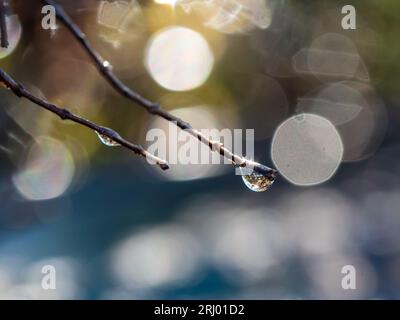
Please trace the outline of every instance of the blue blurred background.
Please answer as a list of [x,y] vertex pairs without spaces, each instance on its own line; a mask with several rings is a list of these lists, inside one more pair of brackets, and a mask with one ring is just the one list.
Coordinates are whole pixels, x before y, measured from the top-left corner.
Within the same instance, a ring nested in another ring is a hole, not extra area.
[[[394,0],[374,1],[295,1],[233,0],[123,1],[113,2],[83,0],[59,2],[88,35],[93,44],[112,65],[116,74],[131,87],[199,128],[255,129],[254,160],[279,168],[282,174],[268,192],[258,193],[250,191],[230,165],[173,165],[169,172],[164,172],[121,148],[110,148],[101,144],[95,133],[63,121],[5,90],[0,89],[0,299],[7,299],[334,299],[398,299],[400,290],[400,224],[399,61],[400,47],[399,2]],[[153,128],[168,129],[166,122],[154,118],[115,93],[97,72],[84,52],[59,22],[57,30],[42,30],[41,1],[14,1],[7,21],[10,32],[10,49],[0,49],[0,65],[36,94],[106,126],[112,127],[131,140],[147,146],[146,133]],[[341,8],[349,3],[356,9],[358,27],[354,30],[343,30]],[[343,290],[341,269],[347,265],[355,266],[357,290]],[[56,290],[43,290],[41,284],[44,265],[53,265],[56,271]],[[297,119],[302,113],[314,115],[317,122],[305,129]]]

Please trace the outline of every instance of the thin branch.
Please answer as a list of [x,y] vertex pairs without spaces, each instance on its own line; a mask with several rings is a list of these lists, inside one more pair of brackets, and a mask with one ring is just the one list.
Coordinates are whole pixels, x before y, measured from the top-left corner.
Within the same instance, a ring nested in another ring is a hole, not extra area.
[[175,124],[181,129],[186,131],[210,148],[212,152],[217,152],[224,157],[231,161],[234,166],[239,167],[245,167],[250,168],[272,180],[277,176],[277,171],[266,166],[246,159],[240,156],[235,154],[227,148],[219,141],[212,141],[200,132],[194,128],[188,123],[166,111],[157,103],[151,101],[129,88],[113,73],[111,64],[102,57],[93,47],[86,36],[72,19],[68,15],[62,7],[56,1],[50,0],[41,0],[46,4],[51,5],[55,8],[57,16],[61,21],[69,30],[79,42],[87,52],[99,71],[117,92],[144,108],[151,114],[156,115]]
[[24,86],[15,80],[8,74],[0,68],[0,81],[4,83],[6,87],[13,91],[14,94],[21,98],[25,98],[39,106],[59,116],[63,120],[69,120],[95,131],[99,134],[124,147],[145,158],[149,161],[158,165],[163,170],[169,169],[168,163],[145,150],[142,146],[131,143],[123,138],[115,131],[109,128],[101,126],[91,121],[81,117],[71,112],[67,109],[59,107],[43,99],[36,96],[25,88]]
[[0,0],[0,35],[1,39],[0,42],[0,46],[3,48],[8,48],[9,44],[8,37],[7,23],[6,18],[7,5],[5,0]]

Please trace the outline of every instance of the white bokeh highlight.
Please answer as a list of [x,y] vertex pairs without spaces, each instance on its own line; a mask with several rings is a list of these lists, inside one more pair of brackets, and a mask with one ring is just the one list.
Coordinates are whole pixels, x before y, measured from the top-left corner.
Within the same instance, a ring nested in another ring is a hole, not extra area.
[[212,70],[214,63],[214,56],[212,51],[204,37],[199,33],[188,28],[176,26],[172,26],[164,29],[155,34],[150,40],[147,46],[145,57],[145,66],[152,77],[158,84],[167,89],[173,91],[185,91],[194,89],[202,85],[208,78]]
[[21,195],[28,200],[46,200],[56,198],[63,195],[72,182],[75,171],[75,165],[73,157],[68,148],[61,142],[52,138],[43,136],[36,139],[36,143],[31,148],[24,164],[21,168],[12,178],[14,186]]
[[136,233],[124,240],[116,246],[112,253],[112,271],[115,278],[120,284],[129,289],[153,289],[169,285],[178,285],[190,279],[196,270],[199,263],[199,245],[193,236],[184,227],[170,224],[158,227]]
[[281,124],[276,131],[273,138],[271,150],[272,160],[282,176],[295,185],[304,186],[309,186],[323,183],[331,178],[338,168],[342,160],[343,154],[343,146],[341,138],[334,125],[327,119],[314,114],[304,113],[305,114],[296,115],[288,119]]
[[[161,173],[160,170],[155,170],[155,174],[159,175],[161,178],[173,181],[185,181],[203,179],[215,176],[223,173],[225,168],[219,164],[223,163],[219,154],[211,151],[208,146],[200,142],[194,137],[187,132],[178,129],[174,123],[164,121],[163,119],[157,118],[152,121],[146,131],[157,128],[165,133],[166,154],[159,154],[158,151],[153,150],[151,146],[154,142],[146,141],[146,146],[147,150],[162,158],[166,158],[170,165],[170,169]],[[215,107],[204,105],[192,106],[171,110],[170,113],[179,118],[184,119],[190,123],[199,130],[210,128],[218,128],[222,127],[222,123],[215,111]],[[189,145],[191,152],[198,149],[198,163],[181,163],[182,158],[180,156],[185,145]],[[210,164],[201,164],[204,154],[208,159]],[[211,136],[211,139],[215,140],[220,138]],[[216,164],[212,164],[217,160]]]

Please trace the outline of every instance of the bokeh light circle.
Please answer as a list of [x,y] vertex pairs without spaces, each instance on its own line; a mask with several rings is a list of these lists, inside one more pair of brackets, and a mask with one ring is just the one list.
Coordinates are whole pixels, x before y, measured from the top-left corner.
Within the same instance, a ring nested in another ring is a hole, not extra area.
[[174,26],[163,29],[155,34],[150,40],[147,46],[145,57],[145,65],[152,78],[161,86],[172,91],[185,91],[194,89],[202,85],[207,79],[210,74],[214,64],[214,56],[207,42],[203,36],[197,32],[184,27]]
[[19,43],[21,38],[22,32],[22,27],[19,20],[17,15],[6,16],[6,22],[8,35],[8,39],[9,43],[8,48],[0,48],[0,59],[2,59],[8,56],[15,50]]
[[309,69],[316,77],[322,81],[326,81],[326,77],[331,77],[350,78],[354,76],[360,63],[360,59],[357,48],[351,39],[343,35],[334,33],[326,33],[314,40],[308,52],[307,60]]
[[[160,141],[149,135],[155,142],[151,141],[147,139],[146,146],[147,150],[154,153],[158,156],[168,159],[170,169],[161,173],[158,169],[154,172],[162,178],[174,181],[185,181],[201,179],[212,177],[221,174],[225,171],[226,167],[220,165],[224,163],[219,153],[211,152],[208,145],[201,143],[187,132],[177,129],[176,125],[159,118],[156,118],[151,122],[146,130],[150,133],[152,129],[160,130],[165,133],[166,155],[158,154],[158,151],[154,151],[152,146],[156,143],[161,143],[162,139]],[[215,106],[200,105],[186,107],[170,110],[171,114],[192,124],[193,127],[201,131],[210,128],[220,128],[223,126],[221,117],[215,111]],[[190,146],[185,154],[192,154],[194,150],[198,150],[198,154],[194,157],[197,163],[190,162],[186,163],[182,163],[182,154],[186,146]],[[220,140],[219,132],[217,129],[216,135],[212,134],[208,136],[212,140]],[[206,156],[208,160],[207,164],[201,161]],[[228,109],[225,114],[226,119],[229,117]],[[230,142],[226,141],[227,145]]]
[[13,183],[18,192],[24,197],[29,200],[46,200],[55,198],[61,196],[67,189],[72,182],[75,170],[75,165],[71,153],[63,143],[52,138],[42,136],[37,139],[35,144],[31,148],[27,157],[26,161],[22,167],[12,178]]
[[117,281],[127,288],[135,288],[148,289],[170,285],[177,285],[190,279],[196,270],[199,264],[199,245],[193,236],[182,226],[171,224],[139,232],[132,235],[117,245],[112,254],[112,269]]
[[288,119],[279,126],[275,133],[273,138],[271,151],[272,159],[280,174],[295,185],[306,186],[314,185],[322,183],[330,179],[336,171],[342,161],[343,153],[343,144],[340,136],[334,125],[327,119],[314,114],[304,113],[305,114],[296,115]]
[[242,0],[238,1],[226,0],[210,0],[206,1],[192,0],[156,0],[156,2],[172,2],[176,5],[181,7],[187,14],[192,14],[201,17],[205,26],[213,29],[219,32],[229,34],[241,34],[258,29],[267,29],[271,25],[274,13],[277,5],[277,1],[265,0]]
[[179,0],[155,0],[155,2],[159,4],[163,4],[170,5],[174,7]]
[[320,86],[300,99],[296,108],[298,112],[311,113],[324,117],[333,123],[340,134],[344,147],[344,152],[343,161],[357,161],[368,158],[375,153],[381,144],[387,129],[387,112],[384,104],[382,100],[371,86],[357,82],[349,81]]

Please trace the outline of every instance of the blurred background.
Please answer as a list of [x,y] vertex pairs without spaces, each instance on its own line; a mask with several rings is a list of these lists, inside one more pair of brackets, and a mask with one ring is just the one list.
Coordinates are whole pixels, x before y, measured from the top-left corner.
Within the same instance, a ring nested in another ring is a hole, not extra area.
[[[173,165],[171,171],[163,172],[124,149],[103,146],[94,132],[58,118],[2,88],[0,94],[0,293],[2,299],[187,299],[205,298],[244,299],[349,299],[362,298],[377,299],[400,298],[400,133],[399,90],[400,26],[399,22],[400,2],[393,0],[372,1],[193,0],[117,1],[65,0],[59,2],[85,32],[96,49],[111,63],[116,74],[131,87],[201,129],[255,129],[255,160],[280,169],[281,176],[267,193],[251,192],[230,165]],[[152,128],[168,129],[168,124],[147,114],[143,110],[116,94],[98,73],[86,54],[60,22],[56,30],[42,30],[42,2],[14,0],[7,20],[11,47],[0,50],[0,65],[36,94],[101,124],[115,129],[130,140],[147,146],[146,133]],[[56,268],[56,290],[42,290],[42,266],[51,264]],[[343,265],[353,265],[356,269],[356,290],[342,290]],[[351,4],[356,8],[356,29],[344,30],[342,7]]]

